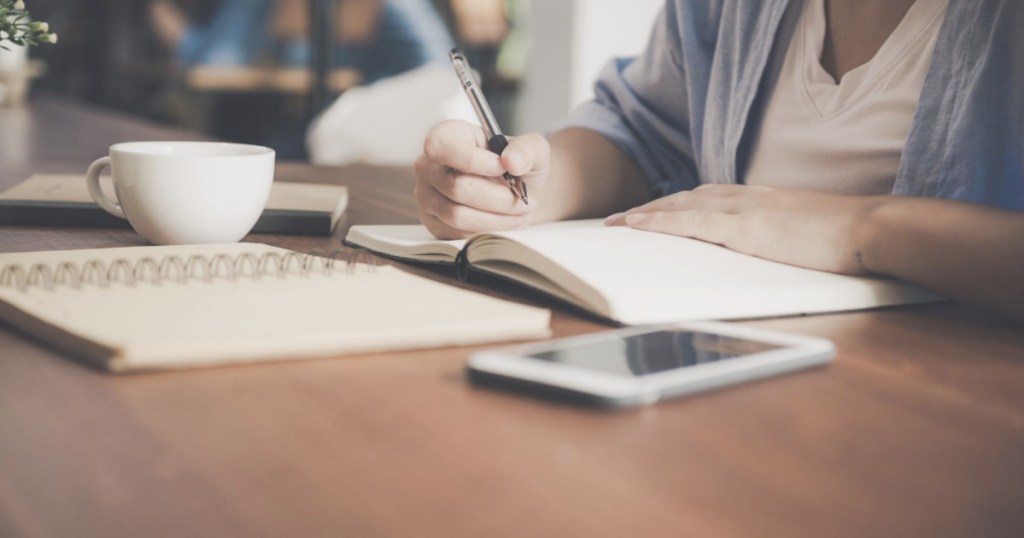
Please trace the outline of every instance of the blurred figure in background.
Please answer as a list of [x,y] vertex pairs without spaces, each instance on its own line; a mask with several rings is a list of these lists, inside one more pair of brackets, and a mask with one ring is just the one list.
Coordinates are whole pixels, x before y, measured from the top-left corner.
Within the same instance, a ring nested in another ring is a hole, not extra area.
[[[310,37],[310,0],[221,0],[211,5],[208,18],[189,17],[183,0],[149,0],[148,11],[153,32],[172,53],[181,72],[200,67],[306,68],[310,66],[313,47]],[[361,84],[368,85],[431,64],[444,65],[453,42],[445,24],[431,0],[337,0],[331,55],[332,67],[355,71]],[[273,147],[281,158],[303,159],[308,157],[304,136],[311,112],[304,94],[283,94],[254,88],[248,92],[205,90],[187,96],[188,104],[180,108],[181,114],[199,119],[188,123],[221,138]]]
[[507,7],[505,0],[451,0],[451,9],[453,13],[457,30],[457,37],[459,41],[469,47],[480,46],[498,46],[509,32],[509,24],[506,14]]
[[507,43],[507,39],[513,34],[510,15],[514,10],[514,0],[446,0],[438,3],[457,42],[469,61],[480,73],[485,91],[489,93],[494,90],[493,83],[499,69],[499,56]]
[[[280,96],[231,94],[211,95],[213,106],[182,108],[183,114],[198,115],[208,127],[202,129],[227,139],[273,146],[283,158],[307,158],[319,164],[343,164],[356,161],[386,164],[411,164],[420,151],[423,137],[432,125],[444,119],[470,119],[474,117],[448,62],[448,52],[455,44],[453,33],[478,68],[492,100],[501,90],[514,91],[514,84],[496,75],[499,48],[509,34],[508,0],[338,0],[332,58],[333,67],[353,69],[360,74],[361,86],[347,90],[309,124],[307,113],[293,111],[273,118]],[[311,62],[309,0],[225,0],[204,4],[205,13],[190,10],[186,0],[149,0],[148,7],[152,31],[172,53],[180,71],[200,66],[245,67],[307,67]],[[502,86],[487,85],[488,81],[500,81]],[[503,112],[499,96],[497,111]]]
[[[430,63],[378,82],[346,91],[311,123],[306,134],[306,148],[309,159],[315,164],[342,165],[356,162],[410,167],[421,151],[423,138],[434,124],[447,119],[459,119],[476,122],[475,116],[448,61],[446,49],[444,64]],[[510,33],[509,6],[507,0],[449,0],[436,3],[460,45],[475,67],[481,69],[479,76],[498,114],[510,109],[499,105],[511,103],[510,99],[501,100],[502,91],[514,90],[514,81],[503,79],[497,69],[499,50]]]
[[[182,68],[198,65],[243,66],[252,65],[309,66],[310,57],[308,0],[221,0],[210,19],[204,23],[190,20],[173,0],[153,0],[150,4],[150,20],[157,35],[176,55]],[[365,82],[372,82],[428,63],[446,61],[448,51],[453,45],[450,35],[430,0],[340,0],[338,4],[333,60],[335,66],[357,69]]]

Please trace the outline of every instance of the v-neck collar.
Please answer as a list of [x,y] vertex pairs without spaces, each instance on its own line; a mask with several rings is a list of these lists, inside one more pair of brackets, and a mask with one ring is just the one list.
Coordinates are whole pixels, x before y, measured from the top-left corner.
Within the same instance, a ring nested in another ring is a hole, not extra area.
[[810,104],[822,119],[838,114],[884,82],[887,77],[920,41],[927,38],[930,29],[939,24],[945,12],[946,1],[926,0],[915,1],[901,21],[872,58],[867,62],[847,72],[838,82],[822,65],[820,60],[824,44],[826,29],[824,0],[807,0],[797,31],[797,43],[800,48],[802,82]]

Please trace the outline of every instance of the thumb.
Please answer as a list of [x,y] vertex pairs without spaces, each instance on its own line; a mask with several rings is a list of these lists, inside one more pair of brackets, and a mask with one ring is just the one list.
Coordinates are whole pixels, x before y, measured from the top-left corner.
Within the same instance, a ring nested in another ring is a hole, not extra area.
[[515,176],[525,176],[534,172],[545,171],[548,167],[550,156],[550,147],[546,138],[538,133],[528,133],[523,135],[510,138],[509,143],[501,155],[501,160],[503,165],[509,173]]

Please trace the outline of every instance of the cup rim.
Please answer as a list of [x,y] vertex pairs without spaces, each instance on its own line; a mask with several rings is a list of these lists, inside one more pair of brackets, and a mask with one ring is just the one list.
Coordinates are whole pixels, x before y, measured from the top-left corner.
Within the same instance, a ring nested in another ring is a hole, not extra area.
[[[178,158],[182,157],[197,158],[240,158],[267,155],[272,155],[276,152],[272,149],[261,145],[213,141],[130,141],[117,143],[110,146],[110,154],[114,152],[137,155],[142,155],[155,158]],[[168,146],[200,148],[208,149],[215,148],[229,150],[222,153],[167,153],[152,151],[153,148]]]

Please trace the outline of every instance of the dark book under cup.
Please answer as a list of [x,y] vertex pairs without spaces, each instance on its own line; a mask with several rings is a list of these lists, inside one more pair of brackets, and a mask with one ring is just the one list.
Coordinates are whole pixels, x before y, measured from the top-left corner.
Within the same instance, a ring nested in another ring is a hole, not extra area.
[[[131,228],[128,222],[109,214],[91,200],[84,177],[75,175],[35,175],[0,193],[0,225],[120,228]],[[348,198],[345,186],[289,182],[275,182],[263,214],[252,229],[252,233],[272,233],[318,235],[330,235],[347,206]],[[112,195],[113,187],[109,178],[102,178],[103,189]]]

